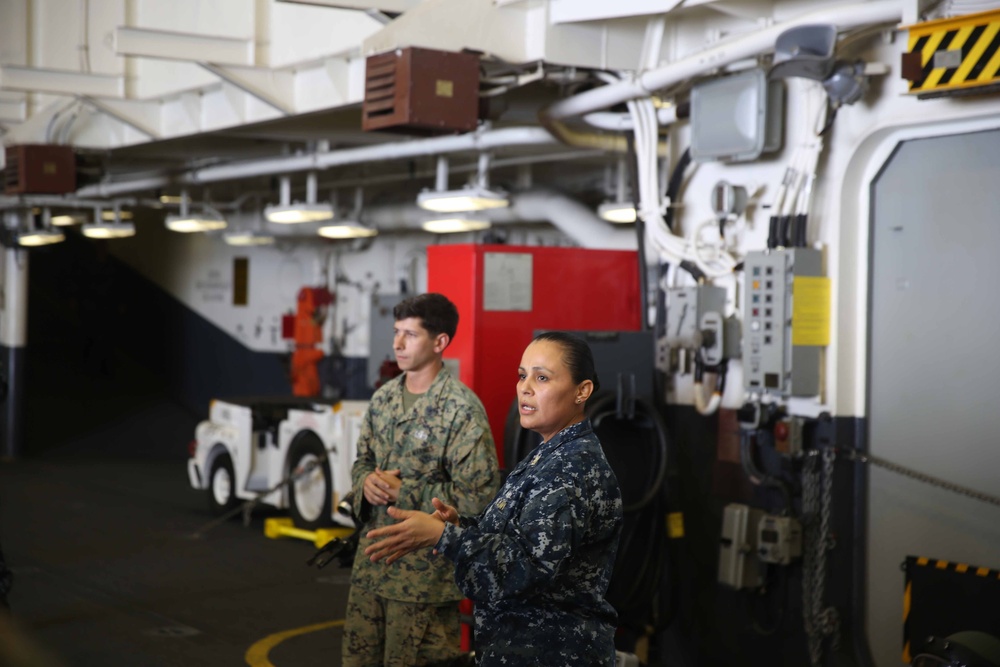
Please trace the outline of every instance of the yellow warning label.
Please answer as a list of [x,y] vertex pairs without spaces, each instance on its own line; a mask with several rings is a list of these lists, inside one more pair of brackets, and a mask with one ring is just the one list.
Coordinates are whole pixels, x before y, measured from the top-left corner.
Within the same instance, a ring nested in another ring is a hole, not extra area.
[[830,344],[830,307],[831,279],[824,277],[810,277],[798,276],[793,279],[792,330],[792,344],[798,346],[825,346]]
[[931,21],[910,26],[907,52],[904,56],[904,68],[909,73],[903,75],[911,81],[910,93],[923,93],[973,88],[1000,82],[1000,12],[993,10],[985,12]]
[[683,514],[680,512],[673,512],[668,514],[667,519],[668,536],[673,539],[684,537],[684,529]]

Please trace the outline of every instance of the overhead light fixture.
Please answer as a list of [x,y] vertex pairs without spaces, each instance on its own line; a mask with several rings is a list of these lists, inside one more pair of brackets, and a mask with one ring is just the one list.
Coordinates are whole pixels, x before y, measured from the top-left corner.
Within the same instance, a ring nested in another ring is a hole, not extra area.
[[479,155],[479,161],[477,182],[466,187],[456,190],[447,190],[448,172],[447,157],[438,156],[435,190],[426,190],[418,194],[417,205],[426,210],[442,213],[454,213],[507,207],[510,203],[506,193],[490,189],[488,179],[490,156],[485,153]]
[[172,231],[183,233],[193,233],[215,231],[227,228],[227,222],[218,212],[206,205],[201,212],[193,213],[188,211],[189,201],[186,192],[182,192],[179,214],[170,214],[165,217],[165,226]]
[[17,234],[16,238],[19,245],[25,247],[36,247],[63,242],[66,238],[62,231],[51,229],[51,216],[49,207],[41,210],[42,219],[41,226],[36,229],[32,220],[29,229]]
[[180,215],[168,215],[165,220],[165,226],[172,231],[184,233],[190,233],[214,231],[224,229],[228,226],[226,220],[214,213],[207,211],[203,212],[184,216]]
[[243,247],[250,246],[256,246],[273,245],[275,242],[275,237],[262,232],[252,231],[234,231],[224,234],[223,238],[226,244],[233,246],[239,246]]
[[84,224],[81,229],[84,236],[93,239],[115,239],[131,237],[135,235],[135,224],[128,220],[122,220],[119,216],[123,213],[117,206],[110,211],[103,211],[99,208],[95,209],[94,218],[95,222]]
[[470,232],[485,230],[491,227],[490,221],[485,219],[468,215],[458,215],[432,219],[427,220],[422,223],[422,227],[425,231],[442,234],[447,233]]
[[622,224],[635,223],[637,218],[636,210],[633,204],[622,202],[609,202],[601,203],[598,208],[598,216],[605,220],[617,224]]
[[615,200],[607,201],[599,205],[597,210],[598,216],[609,222],[617,224],[627,224],[636,222],[637,214],[633,203],[626,201],[625,162],[624,158],[619,158],[615,173],[616,180],[615,187]]
[[184,196],[172,195],[160,195],[158,199],[160,203],[165,204],[180,204],[183,200]]
[[308,172],[306,182],[306,201],[302,203],[290,203],[290,177],[286,176],[281,177],[280,181],[279,204],[266,206],[264,210],[265,217],[269,222],[281,224],[293,224],[322,221],[332,219],[334,215],[333,206],[328,203],[316,203],[316,191],[317,185],[315,172]]
[[343,221],[335,224],[325,225],[318,229],[318,234],[326,238],[339,240],[344,239],[364,238],[376,236],[379,230],[365,226],[358,222],[354,221]]
[[122,221],[129,221],[133,220],[134,216],[133,212],[128,210],[111,209],[102,211],[100,219],[107,222]]
[[63,232],[56,230],[47,230],[42,229],[19,233],[17,237],[17,241],[19,245],[27,247],[35,247],[59,243],[65,241],[65,236]]
[[52,216],[51,221],[52,225],[57,226],[70,226],[84,223],[87,217],[82,214],[77,214],[63,214]]
[[84,224],[82,228],[82,233],[89,238],[96,239],[115,239],[131,237],[135,235],[135,224],[129,221],[121,221],[123,222],[94,223]]

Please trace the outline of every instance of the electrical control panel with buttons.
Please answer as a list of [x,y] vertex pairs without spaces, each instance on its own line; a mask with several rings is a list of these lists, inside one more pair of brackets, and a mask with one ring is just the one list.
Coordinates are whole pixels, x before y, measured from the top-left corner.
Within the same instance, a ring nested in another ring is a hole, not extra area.
[[822,275],[822,252],[808,247],[748,253],[744,261],[745,276],[743,341],[744,387],[749,392],[766,393],[778,396],[811,396],[819,393],[821,346],[796,344],[794,333],[795,287],[797,277],[817,277]]

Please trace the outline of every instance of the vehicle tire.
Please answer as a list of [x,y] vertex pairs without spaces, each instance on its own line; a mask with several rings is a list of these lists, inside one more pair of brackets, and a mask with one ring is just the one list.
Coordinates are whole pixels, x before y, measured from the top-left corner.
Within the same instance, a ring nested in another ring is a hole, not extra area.
[[305,434],[298,437],[291,446],[289,457],[289,475],[310,465],[315,464],[311,471],[289,484],[289,511],[295,527],[311,530],[334,525],[332,517],[332,476],[329,460],[324,458],[325,451],[319,438],[313,434]]
[[221,453],[214,458],[209,473],[207,490],[209,509],[214,515],[221,515],[233,509],[237,505],[235,475],[232,461],[229,453]]

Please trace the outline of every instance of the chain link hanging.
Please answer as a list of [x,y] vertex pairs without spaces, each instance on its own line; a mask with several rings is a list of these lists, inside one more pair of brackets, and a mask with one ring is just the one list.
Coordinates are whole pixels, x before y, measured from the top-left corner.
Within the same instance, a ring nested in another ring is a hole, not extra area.
[[[802,470],[802,518],[804,537],[803,590],[803,613],[811,664],[815,667],[819,667],[824,651],[823,640],[829,638],[830,649],[839,646],[839,615],[833,606],[824,607],[826,568],[826,555],[834,546],[830,524],[832,512],[832,493],[835,451],[828,447],[821,454],[817,451],[809,452]],[[822,474],[818,468],[820,457],[822,457]]]

